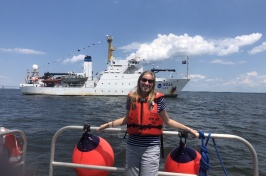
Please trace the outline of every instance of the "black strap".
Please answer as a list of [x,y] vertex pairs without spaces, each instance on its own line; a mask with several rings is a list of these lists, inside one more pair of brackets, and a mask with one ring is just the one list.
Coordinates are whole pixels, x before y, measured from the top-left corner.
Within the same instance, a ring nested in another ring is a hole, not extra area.
[[164,151],[163,138],[163,134],[160,135],[161,145],[161,150],[160,148],[161,153],[161,157],[164,158]]
[[127,130],[124,135],[123,139],[125,139],[127,134]]
[[139,97],[138,102],[145,103],[147,102],[147,99],[145,98],[140,98]]
[[164,127],[162,125],[158,125],[156,126],[149,124],[150,125],[145,125],[131,124],[127,124],[128,129],[130,127],[142,129],[149,129],[154,128],[161,129]]

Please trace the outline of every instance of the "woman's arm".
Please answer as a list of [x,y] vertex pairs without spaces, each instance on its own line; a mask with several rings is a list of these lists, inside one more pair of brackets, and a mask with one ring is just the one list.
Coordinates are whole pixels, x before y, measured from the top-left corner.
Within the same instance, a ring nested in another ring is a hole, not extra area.
[[130,111],[127,111],[126,116],[118,119],[111,122],[106,123],[101,125],[100,126],[97,130],[98,131],[100,131],[110,127],[121,126],[125,125],[126,123],[127,125],[127,120],[129,112]]
[[183,130],[184,130],[190,133],[195,137],[198,137],[198,133],[197,131],[182,124],[174,120],[170,119],[166,111],[167,110],[164,110],[159,113],[160,115],[160,116],[166,125],[176,129]]

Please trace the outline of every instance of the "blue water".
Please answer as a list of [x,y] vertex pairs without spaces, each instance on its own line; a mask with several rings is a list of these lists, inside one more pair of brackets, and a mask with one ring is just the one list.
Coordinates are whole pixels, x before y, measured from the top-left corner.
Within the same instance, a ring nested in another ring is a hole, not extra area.
[[[24,132],[28,140],[26,169],[29,176],[47,176],[49,171],[50,150],[51,140],[56,131],[65,126],[74,125],[82,126],[85,122],[97,127],[101,124],[118,118],[124,116],[125,112],[125,105],[126,97],[122,96],[121,97],[73,96],[54,96],[32,95],[33,96],[22,95],[19,90],[13,89],[0,89],[0,125],[10,129],[18,129]],[[252,144],[258,154],[260,175],[266,175],[266,139],[265,131],[266,123],[266,94],[246,93],[220,93],[198,92],[184,92],[177,98],[166,98],[168,114],[173,119],[199,130],[207,132],[237,135],[244,138]],[[216,143],[226,169],[229,175],[252,175],[252,159],[249,151],[247,147],[241,143],[230,140],[216,139]],[[55,161],[71,162],[71,158],[74,147],[84,131],[70,131],[62,134],[56,145],[56,150]],[[122,134],[110,133],[93,133],[100,136],[110,143],[115,153],[115,167],[124,167],[125,147],[125,140]],[[212,141],[209,141],[208,147],[210,154],[210,161],[211,167],[209,171],[209,175],[223,175],[223,171],[215,152]],[[179,142],[179,138],[171,136],[164,136],[164,144],[165,158],[161,158],[161,163],[160,170],[163,170],[163,165],[167,155]],[[76,175],[72,168],[65,168],[55,167],[54,171],[54,175],[63,175],[65,176]],[[198,150],[201,144],[201,140],[189,138],[187,144]],[[112,175],[121,175],[119,174],[109,174]],[[166,130],[172,130],[167,127]]]

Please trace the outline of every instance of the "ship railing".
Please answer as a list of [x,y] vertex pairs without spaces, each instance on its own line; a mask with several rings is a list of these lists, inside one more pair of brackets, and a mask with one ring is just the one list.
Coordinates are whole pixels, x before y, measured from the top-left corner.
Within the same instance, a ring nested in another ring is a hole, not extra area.
[[[53,176],[53,171],[55,166],[61,167],[76,168],[81,168],[97,170],[102,170],[106,171],[123,173],[124,172],[124,168],[116,167],[102,166],[83,164],[79,164],[55,161],[55,145],[58,138],[61,134],[63,132],[67,130],[83,130],[83,126],[65,126],[57,131],[54,135],[51,144],[50,162],[49,171],[49,176]],[[242,143],[248,148],[250,152],[252,157],[253,167],[253,176],[259,176],[258,159],[257,154],[254,148],[248,141],[241,137],[235,135],[225,134],[216,134],[212,133],[211,136],[213,138],[236,140]],[[159,170],[158,175],[163,176],[196,176],[193,174],[187,174],[168,172],[160,171]],[[105,132],[116,132],[125,133],[126,131],[125,129],[117,128],[108,128],[102,131]],[[173,135],[177,136],[181,133],[177,131],[163,131],[163,134],[168,135]],[[92,131],[97,131],[98,127],[90,127],[91,132]],[[209,133],[204,133],[204,137],[208,137]]]
[[[22,131],[14,129],[15,130],[12,130],[0,131],[0,138],[3,138],[4,135],[13,134],[16,138],[16,135],[19,135],[21,138],[22,142],[23,146],[22,144],[22,149],[21,158],[19,162],[14,165],[14,167],[22,167],[22,171],[23,175],[25,173],[26,163],[26,156],[27,144],[27,140],[25,135]],[[19,141],[20,141],[18,138],[18,142],[21,144]]]

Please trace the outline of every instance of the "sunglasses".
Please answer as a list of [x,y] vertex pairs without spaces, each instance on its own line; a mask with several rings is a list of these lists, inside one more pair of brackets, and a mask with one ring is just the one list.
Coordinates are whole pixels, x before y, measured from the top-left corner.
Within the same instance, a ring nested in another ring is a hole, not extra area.
[[150,84],[154,83],[154,80],[143,78],[141,78],[141,81],[145,83],[148,81],[149,85]]

